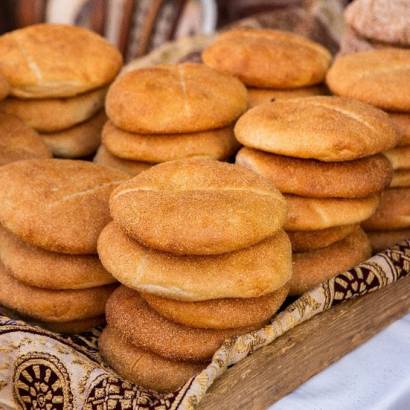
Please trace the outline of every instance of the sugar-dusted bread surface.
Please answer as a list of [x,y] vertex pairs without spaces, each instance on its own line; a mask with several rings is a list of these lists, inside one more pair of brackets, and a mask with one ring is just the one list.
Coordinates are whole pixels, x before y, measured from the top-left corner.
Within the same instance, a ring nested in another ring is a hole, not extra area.
[[128,237],[115,223],[111,223],[102,231],[98,243],[99,256],[106,269],[123,284],[131,288],[169,298],[188,301],[200,301],[212,299],[231,298],[247,298],[263,296],[273,292],[284,286],[291,276],[291,250],[290,243],[285,233],[281,231],[274,236],[245,249],[220,255],[196,256],[174,255],[144,247]]
[[83,161],[47,159],[45,160],[35,160],[19,161],[0,168],[0,223],[7,229],[24,241],[47,250],[71,254],[88,254],[96,252],[97,238],[103,228],[110,220],[108,201],[111,191],[120,183],[127,179],[128,175],[120,171]]
[[247,92],[245,86],[237,79],[229,75],[218,72],[202,64],[186,63],[174,65],[162,65],[131,71],[122,75],[112,84],[107,95],[106,106],[108,117],[117,127],[131,132],[148,133],[179,133],[200,131],[224,127],[234,122],[247,109]]
[[122,58],[120,52],[101,36],[89,30],[76,26],[57,24],[35,24],[2,35],[0,39],[0,53],[2,57],[0,64],[0,72],[6,77],[11,87],[11,95],[24,98],[69,97],[104,86],[112,81],[117,74],[122,64]]
[[157,165],[122,184],[110,196],[110,207],[112,217],[128,235],[148,247],[177,254],[220,254],[248,247],[276,233],[284,224],[286,217],[286,203],[282,195],[270,182],[244,167],[206,159],[190,159],[169,162]]
[[315,159],[328,162],[352,160],[372,155],[394,147],[399,140],[399,136],[387,114],[367,104],[346,98],[330,96],[317,96],[295,99],[279,100],[252,108],[239,119],[234,128],[236,138],[245,146],[280,155],[309,159]]
[[302,87],[317,84],[323,81],[331,60],[331,54],[323,46],[297,34],[282,31],[243,28],[228,31],[221,34],[216,39],[202,54],[203,61],[211,67],[236,76],[249,86],[264,88],[276,88],[281,89]]

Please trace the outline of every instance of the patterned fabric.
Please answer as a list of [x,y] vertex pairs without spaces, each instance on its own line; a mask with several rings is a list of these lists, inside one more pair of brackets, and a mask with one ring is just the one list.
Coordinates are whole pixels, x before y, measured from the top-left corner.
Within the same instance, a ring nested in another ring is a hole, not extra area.
[[0,409],[8,410],[15,409],[98,410],[121,409],[190,410],[196,407],[216,378],[221,376],[228,367],[238,362],[256,350],[270,343],[293,327],[346,300],[366,294],[386,286],[410,274],[410,239],[377,255],[356,267],[337,276],[305,294],[272,319],[270,324],[257,331],[227,340],[215,354],[211,363],[204,370],[176,392],[169,394],[159,394],[132,384],[124,380],[104,365],[98,353],[97,342],[100,329],[76,336],[64,336],[52,333],[20,321],[13,320],[5,316],[0,316]]

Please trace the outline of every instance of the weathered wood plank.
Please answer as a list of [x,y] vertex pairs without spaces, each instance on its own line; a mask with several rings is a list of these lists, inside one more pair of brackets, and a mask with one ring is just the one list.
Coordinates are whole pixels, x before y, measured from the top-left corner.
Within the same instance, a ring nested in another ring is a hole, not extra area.
[[249,409],[256,410],[263,409],[277,401],[307,380],[369,339],[388,325],[410,311],[410,276],[386,288],[336,307],[293,329],[272,344],[256,352],[230,369],[215,383],[199,406],[201,410]]

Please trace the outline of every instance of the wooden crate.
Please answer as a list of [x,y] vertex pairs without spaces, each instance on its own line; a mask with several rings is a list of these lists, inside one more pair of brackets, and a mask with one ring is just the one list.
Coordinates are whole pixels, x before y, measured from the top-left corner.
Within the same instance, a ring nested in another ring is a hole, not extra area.
[[318,373],[375,335],[388,325],[410,311],[410,277],[407,277],[387,287],[365,296],[344,303],[328,311],[293,329],[270,345],[263,348],[231,368],[213,385],[199,406],[200,410],[240,410],[250,409],[255,410],[264,409],[292,391],[311,377]]

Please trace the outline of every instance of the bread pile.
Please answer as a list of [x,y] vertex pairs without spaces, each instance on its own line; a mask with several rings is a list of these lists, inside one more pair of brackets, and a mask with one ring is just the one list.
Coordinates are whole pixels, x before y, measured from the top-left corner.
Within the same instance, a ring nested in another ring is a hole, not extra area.
[[0,103],[0,110],[18,117],[29,126],[38,131],[55,156],[67,158],[77,158],[87,156],[95,152],[100,142],[100,134],[105,118],[103,107],[107,86],[114,78],[122,65],[122,59],[120,53],[99,35],[85,29],[73,26],[46,24],[39,24],[10,32],[0,37],[0,71],[6,78],[10,84],[11,97]]
[[289,208],[288,218],[285,228],[291,239],[293,250],[293,274],[289,293],[298,295],[340,272],[345,271],[370,256],[370,245],[367,237],[358,225],[370,217],[375,211],[379,203],[379,193],[389,185],[392,177],[392,169],[388,160],[379,153],[393,147],[397,142],[398,136],[387,114],[369,105],[353,100],[328,96],[316,96],[297,99],[280,100],[255,107],[241,117],[235,127],[235,136],[245,147],[237,154],[236,163],[249,168],[267,178],[285,195]]
[[385,154],[391,162],[394,169],[393,179],[389,189],[383,193],[380,206],[375,214],[367,221],[363,225],[368,232],[373,246],[376,251],[384,249],[410,237],[410,89],[410,50],[387,49],[356,53],[343,56],[337,59],[328,74],[327,79],[328,86],[335,94],[360,100],[389,112],[390,119],[394,122],[398,130],[400,137],[397,148],[388,150]]
[[102,145],[94,161],[104,165],[119,167],[133,175],[156,163],[191,157],[207,157],[223,161],[236,153],[238,146],[233,134],[232,123],[245,111],[247,104],[246,88],[235,78],[218,72],[204,65],[187,63],[175,65],[162,65],[154,67],[134,70],[120,76],[110,88],[107,97],[107,114],[110,120],[103,126]]
[[331,54],[321,45],[294,33],[264,29],[234,29],[218,36],[215,42],[208,47],[202,54],[203,62],[213,68],[237,76],[248,88],[249,103],[250,107],[279,98],[290,98],[311,96],[325,94],[325,88],[321,85],[331,61]]
[[185,159],[160,164],[147,170],[116,188],[110,198],[110,209],[113,220],[102,232],[98,241],[98,252],[103,265],[122,284],[109,299],[106,306],[107,326],[101,336],[99,346],[103,357],[119,374],[136,383],[160,391],[174,390],[199,371],[227,337],[244,333],[262,326],[280,307],[287,295],[291,273],[291,247],[288,237],[281,229],[286,217],[286,203],[283,197],[267,180],[244,168],[208,159]]
[[51,159],[16,161],[0,168],[0,282],[0,305],[31,319],[54,331],[74,333],[81,332],[103,322],[105,302],[115,287],[115,279],[103,268],[96,254],[97,239],[102,229],[110,220],[108,198],[113,189],[127,178],[127,174],[87,162]]
[[355,0],[345,9],[345,17],[347,24],[346,29],[341,41],[341,53],[344,54],[361,51],[368,51],[373,49],[394,48],[410,48],[410,2],[407,0]]

